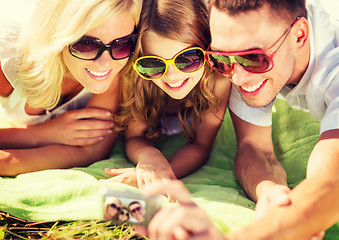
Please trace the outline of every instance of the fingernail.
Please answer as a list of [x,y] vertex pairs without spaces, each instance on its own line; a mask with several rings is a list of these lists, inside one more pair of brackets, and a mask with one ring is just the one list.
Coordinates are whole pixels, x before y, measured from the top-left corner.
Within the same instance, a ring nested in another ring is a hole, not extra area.
[[113,115],[112,114],[110,111],[106,111],[106,115],[109,116]]
[[98,140],[100,141],[104,139],[104,137],[99,137]]
[[111,130],[107,130],[107,134],[110,134],[114,132]]

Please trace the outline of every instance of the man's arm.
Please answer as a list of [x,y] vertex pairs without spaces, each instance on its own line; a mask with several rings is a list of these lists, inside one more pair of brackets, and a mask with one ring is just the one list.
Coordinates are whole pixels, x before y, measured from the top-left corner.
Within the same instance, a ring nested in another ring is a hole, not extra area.
[[339,175],[334,176],[330,176],[326,174],[320,173],[316,176],[308,177],[304,180],[291,191],[289,195],[292,204],[285,206],[273,206],[268,211],[261,219],[237,231],[229,233],[227,237],[232,240],[245,239],[253,239],[257,240],[266,239],[284,240],[297,239],[311,239],[316,234],[327,229],[339,221],[339,202],[337,199],[339,195]]
[[231,114],[237,138],[238,149],[235,162],[235,172],[238,180],[250,198],[251,197],[255,202],[260,198],[260,196],[274,187],[283,185],[287,187],[287,179],[285,170],[277,159],[274,152],[271,133],[271,126],[265,127],[257,126],[244,121],[231,112]]

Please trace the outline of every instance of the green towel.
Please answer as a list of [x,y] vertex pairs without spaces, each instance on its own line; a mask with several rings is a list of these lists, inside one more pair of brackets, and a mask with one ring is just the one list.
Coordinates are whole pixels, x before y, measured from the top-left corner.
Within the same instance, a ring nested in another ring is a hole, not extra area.
[[[128,189],[134,191],[140,191],[124,184],[99,182],[98,179],[111,177],[104,172],[104,168],[120,168],[134,166],[126,160],[123,149],[123,141],[122,136],[117,142],[110,158],[93,164],[85,168],[75,168],[67,170],[50,170],[20,175],[14,178],[0,178],[0,210],[7,212],[19,218],[35,221],[93,219],[101,219],[102,200],[99,189],[103,186],[113,189]],[[231,120],[227,111],[224,121],[216,138],[208,162],[196,172],[182,179],[185,184],[192,194],[195,202],[207,212],[215,224],[223,231],[233,230],[250,223],[253,221],[255,204],[249,200],[236,180],[233,169],[237,145]],[[309,113],[289,108],[286,102],[277,99],[274,105],[273,114],[273,139],[276,154],[287,172],[289,186],[293,187],[305,178],[307,160],[319,136],[319,123],[311,119]],[[157,147],[161,150],[166,157],[170,157],[178,148],[185,144],[185,139],[180,135],[172,135],[164,138],[157,143]],[[339,239],[339,225],[337,224],[326,232],[325,239]]]

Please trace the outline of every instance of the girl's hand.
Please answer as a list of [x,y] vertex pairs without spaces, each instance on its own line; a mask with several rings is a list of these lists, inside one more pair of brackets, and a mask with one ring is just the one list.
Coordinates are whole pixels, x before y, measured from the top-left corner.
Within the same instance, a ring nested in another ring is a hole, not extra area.
[[[157,181],[167,182],[170,180],[177,180],[177,179],[168,161],[163,157],[159,158],[151,158],[140,160],[137,165],[136,170],[137,180],[139,188],[142,189],[146,186],[150,185],[152,182]],[[167,196],[169,198],[170,202],[174,202],[176,199],[173,198],[171,194],[168,193]]]
[[110,175],[115,177],[105,180],[101,180],[99,181],[108,182],[116,182],[130,185],[131,186],[138,188],[138,184],[137,180],[136,169],[135,167],[131,168],[115,169],[105,169],[105,172]]
[[38,145],[61,144],[76,146],[85,146],[94,144],[100,141],[109,134],[113,133],[114,122],[111,112],[107,110],[98,108],[85,108],[81,109],[68,111],[55,118],[40,124],[28,126],[33,129],[37,138]]

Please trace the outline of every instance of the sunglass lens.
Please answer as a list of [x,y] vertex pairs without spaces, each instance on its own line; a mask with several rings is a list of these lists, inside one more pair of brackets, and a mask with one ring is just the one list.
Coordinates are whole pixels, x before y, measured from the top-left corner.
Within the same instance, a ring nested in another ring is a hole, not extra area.
[[111,48],[112,56],[117,60],[126,58],[132,55],[134,51],[134,48],[136,40],[136,36],[133,35],[128,37],[116,40],[112,45]]
[[135,208],[130,211],[132,213],[136,213],[134,212],[140,211],[141,207],[139,206]]
[[100,48],[102,47],[100,43],[93,40],[82,38],[84,39],[81,39],[77,42],[71,45],[69,49],[70,49],[70,52],[72,55],[81,59],[88,59],[88,60],[96,58],[96,57],[98,54]]
[[235,58],[240,65],[245,69],[250,72],[256,73],[260,73],[264,72],[268,69],[269,69],[271,65],[271,62],[270,57],[263,53],[254,53],[256,54],[252,54],[235,56]]
[[182,53],[176,57],[175,62],[176,67],[182,71],[182,72],[189,73],[194,72],[200,69],[204,64],[204,54],[201,50],[197,49],[191,49]]
[[138,73],[142,76],[147,79],[156,79],[161,77],[164,73],[166,68],[166,64],[160,59],[156,58],[142,58],[137,61],[136,66]]
[[220,55],[216,54],[207,54],[207,59],[208,63],[213,69],[222,74],[229,73],[231,69],[231,61],[229,57],[227,56]]

